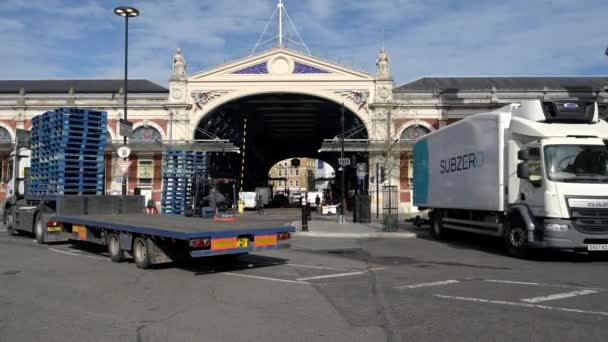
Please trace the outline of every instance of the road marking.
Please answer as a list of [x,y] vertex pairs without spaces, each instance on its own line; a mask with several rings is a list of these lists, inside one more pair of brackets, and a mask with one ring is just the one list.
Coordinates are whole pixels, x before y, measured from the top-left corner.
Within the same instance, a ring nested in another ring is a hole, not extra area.
[[319,269],[332,270],[345,271],[349,271],[352,269],[337,268],[329,267],[315,266],[311,265],[295,264],[289,263],[285,265],[295,267],[308,268]]
[[486,282],[501,283],[510,284],[527,285],[534,286],[538,286],[542,285],[540,283],[530,282],[511,281],[505,280],[494,280],[491,279],[487,280],[483,280]]
[[559,293],[547,296],[530,298],[522,299],[522,301],[529,303],[537,303],[541,302],[561,299],[568,298],[590,294],[598,293],[600,291],[590,290],[578,290],[580,291],[575,291],[563,293]]
[[333,278],[340,277],[359,275],[365,274],[367,272],[358,271],[356,272],[351,272],[335,274],[307,277],[301,278],[297,278],[298,281],[312,280],[319,279]]
[[444,280],[446,281],[441,281],[426,283],[415,284],[396,287],[396,289],[412,289],[424,287],[440,286],[445,285],[460,283],[460,281],[456,280]]
[[502,305],[523,307],[530,308],[536,308],[545,310],[566,312],[587,314],[603,316],[608,317],[608,312],[603,312],[582,310],[569,308],[555,307],[533,304],[514,302],[503,301],[495,300],[491,300],[476,298],[465,297],[449,296],[445,295],[435,294],[434,297],[439,298],[472,302],[492,304]]
[[526,285],[532,286],[555,287],[561,288],[578,289],[584,289],[600,291],[604,291],[605,289],[598,288],[594,288],[579,286],[562,285],[556,284],[551,284],[532,282],[509,281],[507,280],[496,280],[488,279],[483,281],[486,281],[484,282],[503,283],[507,284]]
[[58,249],[52,248],[48,248],[48,250],[59,253],[68,255],[85,257],[89,258],[98,259],[108,260],[108,259],[104,257],[100,257],[82,254],[80,253],[76,253],[72,252],[64,251]]
[[264,280],[265,280],[288,283],[305,284],[311,284],[313,283],[301,281],[297,281],[282,279],[277,278],[265,277],[251,275],[247,275],[238,273],[226,272],[219,273],[221,274],[249,278]]

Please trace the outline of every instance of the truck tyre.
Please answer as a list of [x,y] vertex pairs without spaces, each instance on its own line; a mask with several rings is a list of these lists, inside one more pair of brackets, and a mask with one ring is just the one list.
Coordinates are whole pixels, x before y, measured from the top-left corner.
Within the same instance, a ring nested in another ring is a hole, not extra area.
[[5,210],[3,217],[4,223],[5,228],[6,228],[8,233],[12,236],[16,236],[19,235],[19,231],[16,228],[15,224],[14,209],[13,207],[10,207]]
[[116,234],[112,233],[108,235],[107,242],[107,247],[108,251],[111,261],[119,263],[124,261],[124,252],[120,247],[120,242],[118,234]]
[[446,240],[448,237],[448,233],[446,230],[443,226],[442,218],[443,216],[442,212],[438,210],[435,210],[432,215],[431,234],[435,239],[440,240]]
[[526,258],[528,255],[528,237],[527,231],[524,224],[519,220],[515,220],[508,223],[504,239],[506,249],[508,254],[514,257],[521,258]]
[[36,216],[34,224],[34,234],[36,241],[40,244],[45,244],[45,237],[44,235],[46,226],[45,225],[46,221],[43,219],[43,215],[39,213]]
[[152,263],[149,251],[148,244],[145,238],[141,237],[135,237],[133,244],[133,254],[137,267],[142,269],[146,269],[150,267]]

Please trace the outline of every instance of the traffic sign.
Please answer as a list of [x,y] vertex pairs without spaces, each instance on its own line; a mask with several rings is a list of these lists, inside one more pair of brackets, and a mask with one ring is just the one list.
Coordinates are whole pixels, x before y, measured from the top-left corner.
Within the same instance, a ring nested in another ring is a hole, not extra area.
[[351,165],[351,161],[350,158],[338,158],[338,162],[340,166],[347,166]]
[[120,119],[119,124],[119,134],[128,138],[132,138],[133,124],[133,123],[128,121],[124,119]]
[[127,159],[117,159],[116,163],[120,169],[123,175],[124,174],[125,174],[129,168],[131,164],[131,161]]
[[120,158],[128,158],[130,154],[131,151],[130,150],[127,146],[122,146],[117,149],[117,153]]

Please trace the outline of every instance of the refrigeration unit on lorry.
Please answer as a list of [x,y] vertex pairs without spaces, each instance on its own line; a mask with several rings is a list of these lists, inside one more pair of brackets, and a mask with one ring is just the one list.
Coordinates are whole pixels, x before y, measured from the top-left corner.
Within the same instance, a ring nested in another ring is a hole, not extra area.
[[592,254],[608,254],[608,123],[599,119],[597,103],[591,101],[535,101],[512,104],[491,112],[474,115],[422,137],[414,146],[414,205],[431,210],[432,234],[441,240],[452,229],[502,237],[509,254],[524,257],[529,248],[553,248],[586,251]]

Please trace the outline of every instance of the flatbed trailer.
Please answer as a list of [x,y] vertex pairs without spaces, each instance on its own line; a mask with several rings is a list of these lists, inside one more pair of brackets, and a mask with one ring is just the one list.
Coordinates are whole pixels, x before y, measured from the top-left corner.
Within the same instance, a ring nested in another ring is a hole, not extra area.
[[26,196],[27,202],[13,207],[12,214],[20,230],[29,231],[23,227],[31,227],[39,242],[64,241],[82,241],[107,246],[111,260],[117,262],[123,261],[127,253],[132,255],[137,266],[145,269],[154,264],[187,259],[220,255],[238,255],[259,251],[290,247],[286,242],[295,228],[286,224],[284,219],[259,216],[241,217],[234,221],[219,221],[208,219],[178,216],[150,215],[144,214],[143,196],[56,196],[44,198]]

